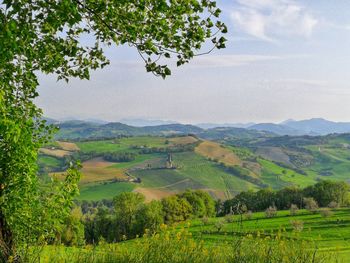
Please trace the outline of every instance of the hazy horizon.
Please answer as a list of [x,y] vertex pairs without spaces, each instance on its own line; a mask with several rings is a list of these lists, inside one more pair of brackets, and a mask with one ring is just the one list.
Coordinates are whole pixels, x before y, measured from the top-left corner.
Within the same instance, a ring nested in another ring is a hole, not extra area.
[[104,69],[92,73],[90,81],[72,80],[68,83],[56,82],[55,76],[41,76],[38,103],[43,108],[45,116],[54,118],[99,119],[110,121],[139,118],[169,120],[185,123],[226,123],[269,122],[278,123],[288,119],[300,120],[320,117],[334,121],[350,121],[350,76],[347,71],[350,65],[350,10],[348,1],[339,1],[335,4],[328,1],[256,0],[238,0],[234,1],[217,1],[223,11],[222,18],[229,28],[227,49],[196,58],[181,68],[172,67],[173,75],[164,81],[146,72],[142,61],[135,50],[128,47],[113,47],[105,50],[112,64]]
[[180,124],[203,125],[209,124],[214,125],[249,125],[269,123],[276,124],[283,124],[288,121],[308,121],[317,119],[318,120],[323,120],[338,123],[350,123],[350,121],[336,121],[320,117],[317,117],[305,119],[296,119],[290,118],[275,122],[255,122],[251,121],[243,122],[183,122],[175,120],[167,119],[145,118],[140,117],[132,118],[126,118],[113,120],[109,120],[96,118],[82,118],[71,116],[60,118],[56,118],[49,116],[44,116],[45,118],[50,119],[57,121],[63,122],[68,121],[82,121],[100,123],[109,123],[118,122],[126,124],[133,126],[142,126],[138,124],[134,125],[129,123],[145,122],[154,123],[160,123],[158,124],[152,124],[151,126],[155,125],[168,124]]

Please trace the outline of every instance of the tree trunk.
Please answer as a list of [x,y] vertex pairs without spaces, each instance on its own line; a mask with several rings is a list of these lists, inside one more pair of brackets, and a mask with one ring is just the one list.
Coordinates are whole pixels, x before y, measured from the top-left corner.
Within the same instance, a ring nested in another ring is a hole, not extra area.
[[13,255],[14,247],[13,238],[11,230],[10,230],[3,213],[0,208],[0,262],[7,262],[10,256]]

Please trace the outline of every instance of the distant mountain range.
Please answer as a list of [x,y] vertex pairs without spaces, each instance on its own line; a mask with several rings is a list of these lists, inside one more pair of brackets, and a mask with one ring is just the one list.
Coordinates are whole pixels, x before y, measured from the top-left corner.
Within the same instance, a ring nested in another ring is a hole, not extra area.
[[242,124],[222,124],[204,123],[195,125],[175,123],[170,121],[150,120],[134,119],[136,120],[126,120],[127,124],[119,122],[112,122],[108,123],[93,120],[89,121],[83,120],[58,121],[47,118],[47,123],[56,125],[60,127],[60,131],[55,137],[60,138],[70,139],[85,138],[110,137],[121,135],[135,136],[144,135],[160,135],[183,134],[195,134],[204,138],[213,139],[218,137],[222,138],[227,137],[232,137],[238,139],[244,139],[250,137],[258,137],[282,136],[286,135],[293,136],[299,136],[308,135],[312,136],[325,135],[335,133],[350,133],[350,122],[334,122],[319,118],[298,121],[292,120],[288,120],[278,124],[272,123],[262,123],[256,124],[252,123]]
[[330,121],[320,118],[313,118],[313,119],[297,121],[293,120],[288,120],[279,124],[267,123],[258,124],[248,127],[248,129],[262,130],[272,132],[278,135],[293,135],[291,136],[300,135],[325,135],[335,133],[350,133],[350,122],[334,122]]
[[247,128],[256,124],[254,123],[250,122],[252,123],[220,123],[222,124],[214,123],[204,123],[194,124],[197,126],[204,129],[209,129],[221,127],[225,127],[240,128]]
[[120,122],[131,126],[141,127],[148,126],[155,126],[173,124],[179,124],[178,122],[172,121],[171,120],[167,121],[162,120],[148,119],[144,119],[138,118],[136,119],[124,119],[120,120]]

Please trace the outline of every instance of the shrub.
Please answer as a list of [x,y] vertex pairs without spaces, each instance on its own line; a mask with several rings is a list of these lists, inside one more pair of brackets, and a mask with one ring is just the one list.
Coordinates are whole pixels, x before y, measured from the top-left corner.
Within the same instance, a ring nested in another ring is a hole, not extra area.
[[218,220],[214,225],[215,229],[216,227],[217,232],[220,232],[224,225],[224,221],[221,219],[222,220]]
[[205,216],[201,218],[201,221],[203,225],[208,225],[209,223],[209,218],[206,216]]
[[161,202],[163,206],[164,218],[165,223],[170,224],[177,222],[183,221],[191,217],[192,213],[192,207],[190,203],[185,199],[175,195],[176,196],[171,196],[164,198],[163,198]]
[[268,218],[275,217],[277,214],[277,208],[274,206],[269,206],[266,210],[265,212],[265,216]]
[[290,214],[291,216],[295,216],[297,214],[298,210],[299,210],[297,205],[293,204],[291,204],[290,210]]
[[327,218],[333,215],[333,213],[329,208],[325,208],[321,210],[320,213],[322,217]]
[[234,221],[234,216],[230,214],[229,214],[225,216],[225,221],[228,223],[233,223]]
[[245,215],[244,214],[246,220],[248,220],[252,219],[253,215],[252,211],[250,210],[246,212]]
[[290,222],[292,226],[294,231],[297,232],[301,232],[303,229],[304,225],[303,221],[299,220],[291,220]]
[[314,198],[310,197],[308,198],[304,198],[303,201],[305,205],[305,208],[309,211],[313,213],[316,213],[318,209],[318,205]]
[[339,207],[339,204],[337,202],[333,201],[329,203],[328,206],[329,208],[334,209]]

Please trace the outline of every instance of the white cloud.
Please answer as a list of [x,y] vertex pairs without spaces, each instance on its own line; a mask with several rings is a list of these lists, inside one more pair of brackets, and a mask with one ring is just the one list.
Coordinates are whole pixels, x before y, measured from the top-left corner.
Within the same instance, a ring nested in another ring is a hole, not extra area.
[[236,0],[237,5],[235,6],[230,15],[234,25],[244,32],[259,39],[267,41],[274,41],[279,37],[290,37],[299,36],[307,38],[311,35],[315,27],[319,22],[305,7],[291,0]]
[[327,87],[327,86],[329,83],[325,81],[321,80],[309,79],[305,79],[289,78],[286,78],[282,79],[278,79],[274,81],[277,83],[293,84],[300,85],[308,86],[321,87]]
[[258,62],[275,60],[283,58],[279,56],[257,55],[213,55],[211,56],[203,56],[197,57],[193,60],[186,66],[193,68],[208,68],[227,67],[231,67],[242,66]]

